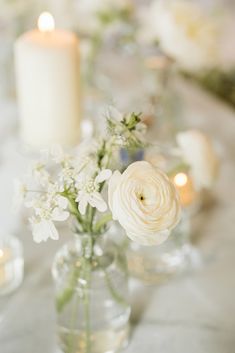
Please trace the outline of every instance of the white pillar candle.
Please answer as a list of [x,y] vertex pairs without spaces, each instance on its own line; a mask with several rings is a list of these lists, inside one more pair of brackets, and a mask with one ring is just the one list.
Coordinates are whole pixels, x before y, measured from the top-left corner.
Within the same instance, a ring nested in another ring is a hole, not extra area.
[[54,18],[48,13],[44,13],[39,17],[38,28],[24,34],[16,41],[15,48],[15,55],[16,77],[20,119],[20,131],[23,142],[35,148],[48,147],[49,145],[58,143],[65,146],[70,146],[78,143],[80,133],[79,66],[78,38],[72,32],[59,30],[54,30]]

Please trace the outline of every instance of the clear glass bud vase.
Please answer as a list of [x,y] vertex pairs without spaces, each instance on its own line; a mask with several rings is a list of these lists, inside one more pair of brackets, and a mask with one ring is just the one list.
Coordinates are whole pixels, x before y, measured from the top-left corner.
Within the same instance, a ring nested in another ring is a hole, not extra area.
[[86,234],[77,236],[73,240],[62,247],[57,253],[54,261],[52,270],[56,291],[56,301],[59,347],[63,353],[108,353],[119,351],[128,343],[130,307],[128,303],[128,283],[126,267],[126,261],[118,246],[114,244],[104,236],[94,243],[92,236]]

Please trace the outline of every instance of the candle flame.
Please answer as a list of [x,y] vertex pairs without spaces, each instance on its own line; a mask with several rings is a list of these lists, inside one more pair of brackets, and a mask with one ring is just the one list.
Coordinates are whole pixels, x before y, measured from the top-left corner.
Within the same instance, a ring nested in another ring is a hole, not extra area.
[[0,257],[3,257],[4,253],[4,252],[1,248],[0,250]]
[[55,26],[55,22],[53,16],[48,12],[44,12],[39,16],[38,23],[38,27],[41,32],[50,32],[54,30]]
[[188,178],[186,174],[184,173],[179,173],[175,175],[174,180],[175,185],[179,187],[182,187],[186,185],[188,181]]

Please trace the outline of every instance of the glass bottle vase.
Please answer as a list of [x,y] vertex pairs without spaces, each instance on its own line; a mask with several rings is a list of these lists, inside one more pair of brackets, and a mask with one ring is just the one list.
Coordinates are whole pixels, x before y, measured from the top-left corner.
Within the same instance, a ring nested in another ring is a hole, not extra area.
[[108,353],[119,351],[128,343],[130,307],[128,303],[128,284],[125,257],[119,250],[119,247],[108,240],[106,236],[101,239],[90,247],[89,243],[93,241],[91,235],[81,235],[70,242],[64,245],[57,253],[54,261],[52,270],[56,291],[57,322],[59,347],[63,353]]

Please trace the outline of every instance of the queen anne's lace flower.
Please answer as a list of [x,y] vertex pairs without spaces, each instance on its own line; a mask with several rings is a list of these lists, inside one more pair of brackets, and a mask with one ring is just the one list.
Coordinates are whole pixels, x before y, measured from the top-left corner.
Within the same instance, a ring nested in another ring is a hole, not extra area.
[[76,200],[77,203],[78,201],[78,209],[81,214],[84,215],[86,211],[88,204],[96,208],[101,212],[105,212],[107,209],[107,205],[100,193],[99,191],[100,189],[100,184],[107,180],[111,177],[112,173],[112,171],[108,169],[105,169],[100,172],[95,178],[94,180],[93,178],[87,179],[81,179],[77,181],[78,194]]
[[50,179],[50,175],[46,169],[45,168],[45,164],[41,162],[34,162],[31,167],[30,169],[30,173],[32,177],[35,181],[39,183],[40,185],[45,186],[49,183]]
[[45,241],[49,238],[56,240],[59,236],[56,228],[53,221],[64,221],[69,218],[69,213],[66,209],[68,205],[68,201],[65,197],[58,195],[51,197],[45,198],[39,195],[39,198],[35,200],[31,207],[33,206],[35,211],[36,216],[31,218],[30,221],[32,227],[32,231],[35,242]]
[[54,162],[60,164],[66,165],[70,163],[71,163],[72,158],[71,155],[66,154],[60,145],[54,145],[50,148],[49,153],[49,155]]
[[33,218],[30,218],[30,223],[32,227],[33,238],[36,243],[39,243],[43,241],[47,241],[49,237],[50,238],[54,240],[58,240],[59,239],[59,235],[57,230],[53,222],[54,221],[44,219],[40,220],[35,217],[31,217]]

